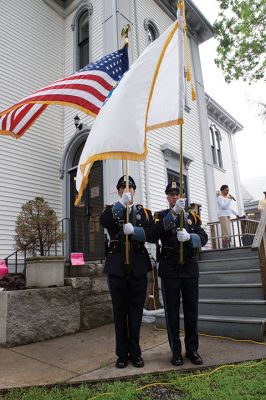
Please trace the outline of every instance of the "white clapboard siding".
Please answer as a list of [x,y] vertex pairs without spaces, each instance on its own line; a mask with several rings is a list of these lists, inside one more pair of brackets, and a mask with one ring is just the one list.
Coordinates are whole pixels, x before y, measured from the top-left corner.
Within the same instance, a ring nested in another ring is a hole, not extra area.
[[[1,97],[0,110],[5,109],[29,94],[63,76],[64,30],[64,19],[41,0],[0,0],[0,52],[1,56],[0,65],[0,89]],[[55,210],[60,220],[62,199],[61,190],[61,183],[58,172],[62,153],[62,107],[49,107],[45,112],[23,137],[18,140],[8,137],[0,136],[0,205],[1,209],[0,226],[0,258],[8,255],[14,251],[14,233],[15,221],[23,203],[37,196],[43,196]]]

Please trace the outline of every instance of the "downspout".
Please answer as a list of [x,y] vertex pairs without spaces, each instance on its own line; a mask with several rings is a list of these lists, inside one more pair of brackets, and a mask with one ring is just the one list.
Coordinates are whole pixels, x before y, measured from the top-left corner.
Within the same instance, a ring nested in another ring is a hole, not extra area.
[[229,138],[230,148],[231,158],[233,166],[233,173],[235,185],[236,192],[237,204],[238,213],[239,215],[243,213],[243,210],[241,206],[242,204],[242,198],[239,186],[239,177],[236,170],[236,162],[235,157],[236,159],[235,148],[234,143],[232,135],[233,135],[237,126],[237,122],[235,121],[233,128],[230,131]]

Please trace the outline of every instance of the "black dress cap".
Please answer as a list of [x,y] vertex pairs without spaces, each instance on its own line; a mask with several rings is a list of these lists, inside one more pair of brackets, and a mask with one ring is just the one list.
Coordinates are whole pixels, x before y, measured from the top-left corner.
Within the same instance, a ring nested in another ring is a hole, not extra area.
[[[122,187],[126,188],[126,175],[124,175],[118,180],[117,186],[116,186],[118,191],[120,187]],[[127,177],[129,178],[129,187],[133,187],[134,191],[136,189],[136,185],[135,182],[131,176]]]

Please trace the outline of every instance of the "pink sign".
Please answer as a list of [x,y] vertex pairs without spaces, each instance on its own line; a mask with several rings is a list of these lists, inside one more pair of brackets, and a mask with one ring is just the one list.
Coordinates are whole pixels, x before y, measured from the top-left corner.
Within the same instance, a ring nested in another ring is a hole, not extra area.
[[5,260],[0,260],[0,279],[4,277],[4,276],[8,274],[8,266],[7,268]]
[[72,253],[70,254],[71,264],[76,266],[77,265],[83,265],[85,264],[84,259],[84,254],[82,253]]

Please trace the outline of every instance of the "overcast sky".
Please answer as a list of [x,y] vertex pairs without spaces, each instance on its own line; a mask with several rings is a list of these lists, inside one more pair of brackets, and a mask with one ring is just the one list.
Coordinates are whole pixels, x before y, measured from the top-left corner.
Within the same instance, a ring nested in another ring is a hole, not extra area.
[[[236,134],[235,136],[241,181],[259,177],[266,176],[266,164],[265,160],[266,146],[266,129],[265,125],[257,114],[256,107],[254,103],[258,100],[265,100],[266,89],[264,83],[258,83],[250,85],[240,81],[227,84],[224,80],[223,73],[215,66],[214,61],[216,50],[216,41],[212,38],[200,46],[200,51],[203,73],[205,89],[208,94],[212,97],[239,122],[244,126],[244,129]],[[217,16],[219,8],[216,0],[192,0],[210,22],[213,23]]]

